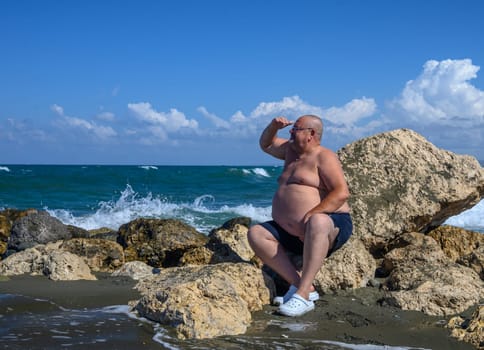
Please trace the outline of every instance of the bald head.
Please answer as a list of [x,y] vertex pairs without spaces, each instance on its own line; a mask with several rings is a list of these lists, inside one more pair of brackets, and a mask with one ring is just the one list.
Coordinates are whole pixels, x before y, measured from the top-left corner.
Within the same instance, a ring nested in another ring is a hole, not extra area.
[[313,129],[319,140],[321,139],[323,132],[323,123],[321,118],[315,115],[304,115],[302,116],[297,119],[304,123],[305,127]]

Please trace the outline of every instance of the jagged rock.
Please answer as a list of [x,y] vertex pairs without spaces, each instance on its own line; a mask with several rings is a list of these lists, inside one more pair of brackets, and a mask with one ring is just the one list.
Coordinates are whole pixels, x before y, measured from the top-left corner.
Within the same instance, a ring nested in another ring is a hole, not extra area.
[[33,209],[22,210],[12,209],[7,209],[0,211],[0,256],[4,254],[7,250],[8,245],[8,241],[10,236],[13,222],[21,217],[34,213],[37,213],[37,210]]
[[483,296],[484,284],[473,270],[452,262],[443,252],[435,240],[428,236],[418,233],[407,233],[393,242],[394,249],[384,256],[383,267],[389,275],[385,283],[388,293],[383,299],[382,303],[398,307],[405,310],[412,310],[421,311],[430,315],[452,315],[460,312],[479,302]]
[[88,265],[93,271],[111,272],[121,267],[124,263],[124,255],[123,248],[117,243],[109,240],[93,238],[92,239],[80,238],[73,238],[62,243],[60,247],[62,249],[85,258]]
[[406,232],[425,232],[440,225],[449,217],[457,214],[475,205],[484,194],[484,170],[474,157],[459,155],[439,149],[415,132],[407,129],[399,129],[359,140],[338,151],[349,185],[351,194],[350,201],[356,234],[374,254],[380,250],[382,246],[397,235]]
[[251,321],[251,311],[261,310],[262,306],[269,303],[274,292],[274,287],[270,279],[265,278],[261,270],[247,263],[223,263],[214,265],[198,266],[188,266],[164,269],[157,275],[141,280],[136,287],[143,296],[136,305],[136,309],[142,317],[174,327],[179,338],[209,338],[221,335],[232,335],[244,333]]
[[8,249],[19,251],[32,247],[39,244],[44,244],[57,241],[63,239],[68,239],[72,237],[72,235],[64,224],[44,211],[40,211],[31,213],[16,220],[12,225],[10,237],[8,244]]
[[436,240],[439,244],[446,256],[455,262],[461,258],[470,254],[480,246],[484,246],[484,235],[477,232],[468,231],[462,228],[444,225],[437,228],[428,233],[428,235]]
[[52,250],[45,258],[43,274],[47,276],[52,280],[60,280],[64,281],[75,280],[96,280],[97,278],[91,274],[91,270],[84,260],[84,259],[67,251],[57,250]]
[[92,280],[96,280],[96,276],[92,275],[88,266],[81,257],[65,251],[60,250],[61,241],[44,245],[38,245],[13,254],[0,262],[0,275],[8,276],[25,274],[38,275],[44,275],[53,280],[77,280],[81,279]]
[[170,219],[145,219],[141,218],[120,226],[118,241],[125,249],[125,257],[126,261],[132,261],[137,260],[145,262],[151,266],[156,267],[165,267],[176,266],[180,264],[180,259],[186,251],[192,248],[202,246],[207,242],[208,238],[203,234],[198,232],[192,227],[178,220]]
[[208,236],[208,241],[204,247],[196,247],[187,251],[180,260],[182,265],[193,264],[201,265],[202,264],[212,264],[224,262],[236,262],[249,261],[257,263],[257,260],[248,242],[247,235],[250,219],[243,217],[235,218],[226,222],[220,227],[211,231]]
[[376,263],[373,257],[368,251],[360,240],[353,236],[348,242],[326,259],[316,277],[314,282],[315,288],[319,291],[324,293],[333,292],[340,289],[352,289],[365,287],[374,276],[376,267]]
[[[226,223],[220,228],[211,231],[209,235],[209,241],[207,245],[211,250],[215,252],[215,255],[219,260],[215,262],[230,261],[234,262],[241,261],[251,261],[254,257],[254,253],[250,246],[247,238],[248,226],[244,224],[239,224],[235,219]],[[234,252],[237,258],[234,259],[229,257]]]
[[451,329],[451,336],[458,339],[472,344],[478,349],[484,349],[484,305],[479,305],[472,315],[470,319],[465,319],[459,316],[451,318],[446,327]]
[[126,263],[121,267],[112,273],[112,276],[126,276],[131,278],[135,280],[139,280],[153,275],[153,273],[159,271],[143,262],[139,261],[132,261]]
[[478,273],[484,281],[484,236],[482,233],[470,231],[460,228],[446,225],[437,228],[428,234],[437,241],[446,255],[448,257],[453,261],[471,268]]
[[116,242],[118,238],[118,231],[116,231],[106,227],[102,227],[97,229],[93,229],[88,231],[91,238],[107,239]]
[[472,269],[477,273],[478,273],[481,279],[484,280],[484,245],[481,245],[469,254],[461,257],[457,261],[457,263],[468,267]]

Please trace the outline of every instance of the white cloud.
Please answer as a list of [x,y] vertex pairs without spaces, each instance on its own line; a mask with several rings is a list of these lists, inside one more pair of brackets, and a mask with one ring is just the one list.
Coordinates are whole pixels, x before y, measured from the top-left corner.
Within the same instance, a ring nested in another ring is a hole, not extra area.
[[362,99],[354,99],[346,104],[342,107],[332,107],[327,110],[323,112],[324,118],[338,125],[351,126],[353,125],[363,118],[371,116],[376,113],[377,105],[373,98],[369,98],[363,97]]
[[144,102],[139,103],[132,103],[128,104],[128,108],[134,113],[139,120],[158,126],[168,132],[175,132],[181,129],[187,129],[198,130],[198,122],[193,119],[187,119],[183,113],[173,108],[167,113],[157,111],[153,109],[150,103]]
[[216,128],[223,129],[230,129],[230,123],[224,119],[220,118],[214,114],[207,111],[208,110],[204,107],[202,106],[197,109],[197,110],[214,124]]
[[453,60],[449,59],[441,61],[430,60],[426,62],[420,75],[415,79],[407,82],[401,94],[391,105],[392,109],[403,112],[411,119],[420,123],[431,123],[464,125],[464,123],[469,126],[484,124],[484,91],[478,89],[468,82],[476,77],[480,67],[473,65],[471,59]]
[[115,116],[114,113],[110,112],[102,112],[96,116],[98,117],[97,118],[101,120],[108,121],[113,121],[115,120]]
[[61,116],[64,116],[64,111],[62,107],[56,104],[55,104],[51,106],[51,110],[55,112],[57,114]]
[[57,125],[66,126],[73,129],[82,130],[94,135],[95,136],[100,139],[106,139],[112,137],[117,136],[117,132],[112,128],[108,126],[99,125],[94,122],[87,121],[87,120],[75,117],[71,117],[64,114],[64,111],[62,107],[56,104],[51,106],[51,110],[53,111],[61,117],[61,121]]
[[313,114],[321,116],[323,114],[323,110],[321,107],[313,106],[302,100],[299,96],[284,97],[281,101],[271,102],[262,102],[252,111],[247,118],[242,112],[238,111],[232,116],[231,120],[239,122],[244,121],[247,119],[258,119],[266,117],[273,117],[277,115],[284,115],[291,118],[304,114]]

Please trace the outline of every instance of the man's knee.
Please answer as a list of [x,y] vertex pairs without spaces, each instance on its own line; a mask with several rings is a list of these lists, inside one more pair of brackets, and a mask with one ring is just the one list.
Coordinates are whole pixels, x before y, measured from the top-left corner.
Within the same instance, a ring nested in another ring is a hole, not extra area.
[[250,227],[247,234],[247,237],[250,245],[253,246],[254,243],[258,241],[263,237],[264,233],[263,231],[266,230],[260,225],[255,225],[251,227]]
[[307,229],[309,229],[312,231],[321,233],[326,234],[330,234],[334,229],[334,225],[333,221],[329,215],[323,213],[319,213],[317,214],[313,214],[309,219],[306,225]]

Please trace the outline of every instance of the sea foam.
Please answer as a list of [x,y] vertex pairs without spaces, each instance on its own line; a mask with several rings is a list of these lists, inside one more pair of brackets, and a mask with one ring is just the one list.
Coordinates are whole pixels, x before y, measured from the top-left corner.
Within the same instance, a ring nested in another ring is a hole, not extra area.
[[225,220],[238,216],[247,216],[258,222],[270,220],[271,207],[256,207],[251,204],[235,205],[217,205],[216,198],[209,194],[198,196],[191,202],[174,203],[160,196],[153,196],[150,192],[145,196],[141,196],[128,184],[117,200],[99,203],[99,207],[93,214],[75,215],[70,210],[45,208],[49,213],[65,224],[76,226],[89,230],[104,227],[116,230],[123,224],[141,217],[166,218],[173,218],[181,220],[192,226],[201,232],[207,233],[212,229],[222,225]]

